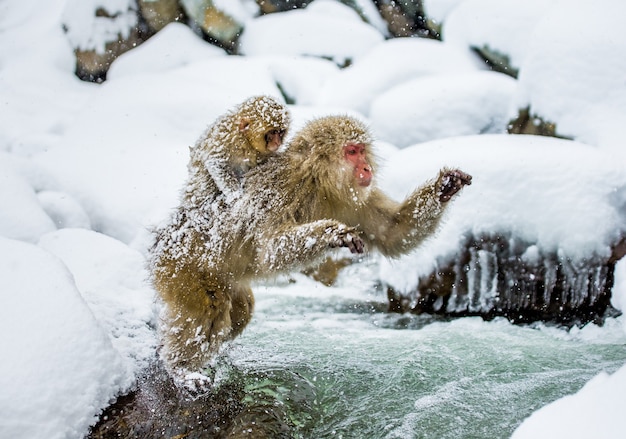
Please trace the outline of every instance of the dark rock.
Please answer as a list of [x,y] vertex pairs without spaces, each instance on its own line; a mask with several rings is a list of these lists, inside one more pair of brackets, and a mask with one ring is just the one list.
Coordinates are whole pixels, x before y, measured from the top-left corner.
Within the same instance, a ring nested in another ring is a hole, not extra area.
[[482,47],[473,47],[473,49],[485,62],[491,69],[497,72],[506,74],[514,78],[518,77],[519,69],[512,65],[507,55],[491,49],[487,46]]
[[288,11],[289,10],[301,8],[305,7],[314,0],[256,0],[257,3],[262,13],[265,14]]
[[441,39],[439,29],[429,20],[428,20],[424,11],[422,0],[412,0],[399,2],[394,0],[373,0],[381,15],[388,25],[389,32],[395,37],[408,37],[413,36],[436,39]]
[[[86,49],[79,47],[75,48],[76,64],[75,74],[82,80],[93,82],[101,82],[105,81],[107,72],[112,62],[123,53],[139,45],[146,40],[153,34],[147,26],[145,22],[138,16],[136,25],[128,30],[128,35],[123,35],[118,33],[116,39],[110,41],[106,41],[104,45],[104,50],[100,51],[94,48],[90,49]],[[115,21],[121,13],[111,13],[101,6],[95,11],[95,15],[100,20],[108,20]],[[124,14],[136,15],[137,11],[130,7]],[[66,30],[72,25],[65,25]]]
[[295,399],[292,394],[284,397],[276,389],[277,383],[268,372],[257,372],[247,375],[227,363],[217,366],[222,376],[214,387],[202,394],[193,394],[176,386],[159,361],[155,362],[138,381],[135,389],[129,393],[121,396],[102,413],[98,422],[89,432],[87,439],[135,438],[139,439],[160,438],[194,438],[211,439],[262,438],[290,439],[293,425],[286,403]]
[[[118,34],[115,40],[106,42],[103,52],[93,49],[87,50],[79,48],[75,48],[76,64],[75,74],[82,80],[99,83],[105,81],[107,73],[113,61],[122,54],[140,45],[168,24],[172,22],[183,22],[187,20],[177,0],[158,0],[154,1],[138,0],[138,10],[129,9],[128,13],[137,14],[137,24],[128,31],[128,35]],[[96,10],[95,15],[101,19],[115,19],[117,14],[110,14],[104,7]]]
[[176,386],[161,365],[156,364],[139,380],[136,390],[120,397],[101,414],[100,420],[91,430],[88,438],[98,439],[119,438],[146,438],[169,437],[204,438],[218,438],[243,408],[242,400],[243,390],[235,384],[223,386],[214,392],[194,398]]
[[200,32],[205,40],[222,48],[233,54],[237,46],[237,42],[243,30],[243,23],[239,23],[236,19],[214,4],[213,0],[204,0],[200,2],[187,2],[181,1],[182,6],[186,14],[189,18],[191,27]]
[[452,259],[440,262],[438,271],[419,279],[419,285],[416,291],[402,294],[388,287],[389,311],[396,312],[426,313],[453,317],[470,316],[481,316],[486,319],[503,316],[516,323],[540,321],[569,325],[593,322],[601,323],[606,315],[615,315],[619,313],[610,305],[611,291],[614,279],[615,257],[595,255],[581,261],[575,261],[558,251],[543,252],[531,243],[525,242],[508,234],[494,234],[479,236],[467,236],[458,254]]
[[138,4],[140,16],[145,22],[151,33],[155,33],[159,31],[168,24],[174,22],[185,22],[186,18],[181,6],[177,0],[138,0]]
[[130,36],[125,39],[120,38],[119,40],[107,43],[104,52],[100,53],[95,50],[83,50],[75,49],[76,65],[75,73],[81,80],[100,83],[105,81],[107,73],[113,61],[122,54],[142,43],[144,40],[137,31],[133,30]]
[[509,134],[522,134],[537,135],[569,139],[568,137],[562,136],[557,133],[556,124],[546,121],[539,116],[532,114],[529,107],[519,110],[517,118],[509,122],[507,130]]

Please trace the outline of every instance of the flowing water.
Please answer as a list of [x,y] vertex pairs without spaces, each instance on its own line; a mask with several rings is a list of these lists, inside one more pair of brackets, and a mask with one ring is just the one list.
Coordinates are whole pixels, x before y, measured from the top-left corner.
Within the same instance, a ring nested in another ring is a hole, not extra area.
[[569,331],[540,324],[532,326],[515,326],[504,320],[485,322],[478,318],[465,318],[447,321],[430,317],[387,314],[383,297],[365,296],[354,288],[327,288],[301,278],[296,284],[255,288],[257,301],[255,317],[243,335],[228,349],[228,362],[242,374],[249,404],[268,404],[283,411],[299,438],[507,438],[523,420],[535,410],[558,398],[575,392],[600,371],[613,372],[626,363],[626,338],[621,319],[610,319],[604,327],[590,326]]

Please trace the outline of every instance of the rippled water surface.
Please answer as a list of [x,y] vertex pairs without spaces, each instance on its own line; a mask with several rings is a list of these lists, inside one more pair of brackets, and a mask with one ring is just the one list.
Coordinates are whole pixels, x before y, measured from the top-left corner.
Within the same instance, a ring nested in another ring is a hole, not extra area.
[[569,331],[537,325],[533,327],[512,325],[504,320],[485,322],[478,318],[437,321],[428,317],[387,314],[382,297],[366,297],[350,288],[329,289],[305,280],[292,285],[256,289],[257,305],[254,321],[230,349],[229,360],[243,373],[250,399],[281,407],[286,412],[298,435],[307,438],[337,437],[343,438],[506,438],[533,411],[562,396],[575,392],[601,370],[613,372],[626,362],[626,337],[620,320],[611,320],[602,328],[594,326]]

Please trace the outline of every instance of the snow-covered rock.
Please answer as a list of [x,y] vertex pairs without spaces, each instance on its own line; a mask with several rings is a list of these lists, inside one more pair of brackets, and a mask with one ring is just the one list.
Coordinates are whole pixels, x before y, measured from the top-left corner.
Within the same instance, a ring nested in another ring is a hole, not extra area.
[[383,41],[384,37],[377,29],[364,22],[354,10],[333,0],[317,0],[304,9],[297,9],[279,14],[268,14],[246,22],[244,30],[239,42],[239,53],[246,55],[258,55],[313,56],[331,59],[339,65],[344,65],[367,52],[372,46]]
[[12,438],[81,439],[89,427],[95,423],[99,413],[117,393],[128,388],[134,379],[117,352],[76,289],[72,275],[58,258],[33,245],[0,237],[0,331],[6,336],[0,337],[0,389],[0,437]]
[[[457,166],[474,176],[473,182],[452,205],[439,232],[416,251],[397,260],[381,260],[381,280],[398,292],[418,299],[417,290],[421,280],[428,287],[428,278],[449,270],[449,264],[459,264],[451,286],[447,278],[431,286],[439,296],[452,295],[450,303],[441,312],[457,312],[482,310],[486,312],[499,306],[506,308],[508,293],[520,295],[520,303],[543,305],[543,297],[535,300],[533,294],[550,295],[553,288],[563,288],[562,302],[564,307],[579,306],[587,300],[593,303],[602,292],[608,275],[604,267],[611,255],[611,249],[626,232],[624,219],[626,183],[626,171],[623,162],[609,152],[575,142],[536,136],[484,135],[444,139],[416,145],[400,151],[387,161],[382,187],[399,199],[422,181],[433,177],[441,166]],[[477,252],[474,259],[464,260],[462,249],[469,245],[466,239],[494,238],[500,236],[504,241],[500,248],[494,243],[493,252],[501,252],[503,258],[526,258],[526,266],[499,266],[485,248],[472,244]],[[546,275],[543,266],[545,257],[555,271],[560,263],[564,272],[553,286],[549,269]],[[536,276],[537,290],[521,287],[527,276]],[[476,305],[469,304],[475,294],[486,296],[476,298]],[[517,269],[508,274],[503,271],[512,267]],[[502,285],[497,280],[511,278]],[[546,284],[547,292],[540,286]]]
[[529,41],[535,25],[558,0],[464,0],[451,10],[447,15],[442,28],[442,40],[455,46],[464,47],[485,48],[508,57],[510,64],[515,68],[519,68],[524,60],[529,49]]
[[626,133],[626,81],[626,29],[623,25],[622,17],[626,16],[626,4],[609,0],[600,0],[588,9],[588,3],[577,0],[572,2],[562,2],[542,14],[528,39],[527,52],[520,65],[519,86],[515,101],[515,109],[530,107],[531,112],[545,120],[556,124],[556,130],[558,134],[603,147],[623,150]]
[[38,245],[61,259],[72,274],[78,290],[99,323],[109,336],[113,345],[125,361],[126,367],[136,375],[146,368],[155,355],[156,341],[153,307],[154,293],[148,282],[148,275],[144,258],[139,252],[108,236],[88,230],[68,228],[41,236]]
[[204,41],[192,31],[189,27],[179,23],[170,23],[154,36],[140,46],[129,52],[124,53],[113,62],[107,73],[108,80],[119,78],[126,75],[145,75],[158,74],[164,71],[185,66],[191,63],[205,60],[212,57],[225,56],[225,51]]
[[493,72],[479,71],[474,73],[431,75],[404,82],[381,94],[372,101],[369,117],[376,135],[402,148],[418,143],[440,138],[476,134],[505,133],[509,119],[511,101],[516,88],[516,82],[508,76]]

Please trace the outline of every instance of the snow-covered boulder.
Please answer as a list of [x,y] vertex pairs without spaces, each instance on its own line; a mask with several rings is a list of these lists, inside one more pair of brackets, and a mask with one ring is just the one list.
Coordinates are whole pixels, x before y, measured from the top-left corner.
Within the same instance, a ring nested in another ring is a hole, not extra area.
[[100,82],[105,79],[107,70],[116,57],[144,41],[137,28],[138,18],[136,2],[128,0],[118,0],[104,4],[95,0],[68,0],[63,11],[62,20],[63,26],[69,42],[76,53],[76,74],[81,78],[89,81]]
[[225,51],[204,41],[194,33],[189,27],[179,23],[170,23],[157,34],[140,46],[119,56],[112,64],[107,74],[109,80],[128,75],[155,74],[168,70],[185,66],[191,63],[205,60],[212,57],[225,56]]
[[626,82],[626,28],[623,24],[623,18],[626,14],[626,3],[609,0],[600,0],[591,7],[585,2],[578,0],[571,2],[562,2],[543,13],[528,40],[527,53],[520,65],[519,86],[514,103],[516,109],[529,108],[531,114],[555,124],[557,134],[606,148],[623,149],[626,136]]
[[437,74],[474,72],[482,68],[478,61],[478,57],[465,48],[460,48],[432,40],[416,38],[396,38],[379,43],[336,76],[329,79],[319,91],[316,105],[343,107],[355,110],[367,116],[373,99],[380,94],[411,79]]
[[486,51],[503,56],[506,64],[513,69],[519,69],[529,50],[529,40],[535,25],[558,0],[463,0],[446,15],[442,30],[442,40],[459,47],[469,47]]
[[384,40],[384,36],[374,27],[364,22],[354,10],[333,0],[317,0],[304,9],[298,9],[278,14],[265,15],[246,22],[245,28],[239,42],[239,53],[246,55],[281,55],[294,56],[298,55],[319,57],[331,59],[339,65],[345,65],[366,52],[374,45]]
[[509,109],[516,86],[515,80],[503,74],[485,71],[462,74],[435,75],[417,78],[403,83],[383,93],[373,100],[370,111],[371,126],[377,135],[401,148],[418,143],[439,138],[476,134],[505,133],[509,119]]
[[42,236],[37,245],[61,259],[72,274],[78,290],[99,323],[109,336],[114,347],[120,353],[128,368],[136,377],[153,360],[156,349],[156,340],[153,308],[154,304],[154,293],[148,281],[145,259],[139,252],[112,238],[90,230],[65,228]]
[[626,15],[626,5],[612,0],[600,0],[592,6],[581,0],[567,2],[555,0],[464,0],[446,16],[442,33],[444,42],[462,48],[473,48],[502,57],[502,63],[519,72],[519,84],[513,101],[511,119],[516,119],[513,124],[515,132],[554,134],[604,147],[621,148],[626,128],[622,122],[626,116],[626,88],[623,79],[626,74],[626,30],[621,19]]
[[6,335],[0,338],[0,438],[82,439],[89,426],[95,423],[100,412],[119,392],[127,390],[134,380],[121,358],[76,289],[73,277],[59,259],[31,244],[0,238],[0,331]]

